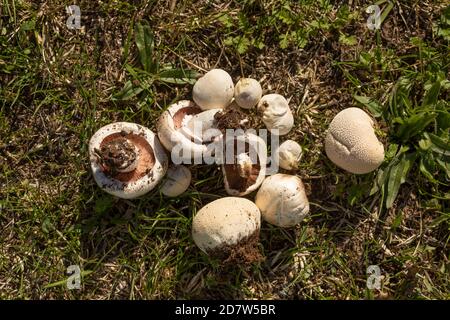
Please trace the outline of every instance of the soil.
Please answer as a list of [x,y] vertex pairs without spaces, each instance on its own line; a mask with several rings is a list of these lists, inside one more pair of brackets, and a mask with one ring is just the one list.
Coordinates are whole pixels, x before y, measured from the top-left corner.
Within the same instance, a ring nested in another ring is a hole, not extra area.
[[[253,123],[253,117],[243,112],[237,105],[233,104],[228,107],[222,111],[218,112],[215,116],[216,123],[216,127],[225,134],[226,129],[235,129],[233,130],[239,129],[246,130],[252,128],[254,128]],[[244,122],[243,120],[248,120]]]
[[260,231],[258,228],[253,234],[244,238],[235,245],[227,245],[218,249],[213,250],[207,253],[212,257],[217,258],[223,261],[222,264],[224,266],[228,266],[237,264],[242,265],[249,265],[255,263],[264,261],[264,258],[259,249],[259,242],[260,244],[259,235]]

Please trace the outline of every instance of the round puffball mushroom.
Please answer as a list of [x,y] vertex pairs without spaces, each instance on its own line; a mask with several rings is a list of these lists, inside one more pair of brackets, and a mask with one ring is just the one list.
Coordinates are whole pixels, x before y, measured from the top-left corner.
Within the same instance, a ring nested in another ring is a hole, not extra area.
[[325,150],[328,157],[331,161],[339,167],[349,172],[356,174],[363,174],[368,173],[378,168],[384,159],[384,149],[383,145],[376,137],[373,127],[374,123],[370,116],[361,109],[352,107],[343,110],[336,115],[330,124],[328,130],[325,140]]
[[[198,247],[207,254],[222,256],[227,255],[235,248],[244,256],[251,255],[253,250],[259,253],[256,247],[259,241],[259,233],[261,221],[261,216],[260,211],[256,205],[248,199],[235,197],[225,197],[214,201],[201,208],[193,218],[192,231],[193,240]],[[247,250],[239,250],[240,247]]]
[[168,160],[164,150],[155,134],[149,129],[137,124],[126,122],[117,122],[105,126],[99,129],[91,138],[89,144],[89,155],[91,164],[91,168],[96,182],[104,191],[121,198],[128,199],[134,198],[144,195],[156,186],[165,174],[168,166]]
[[262,216],[265,221],[280,227],[291,227],[301,222],[309,212],[309,203],[305,191],[304,186],[300,178],[296,176],[284,174],[275,174],[265,179],[257,193],[255,203],[261,211]]
[[166,175],[166,179],[163,183],[161,187],[161,192],[165,195],[169,197],[176,197],[180,195],[185,192],[188,188],[190,184],[191,180],[191,174],[190,170],[186,167],[182,165],[174,165],[169,168]]
[[277,155],[280,167],[286,170],[293,170],[297,168],[300,162],[302,155],[302,149],[300,145],[296,142],[292,140],[287,140],[282,143],[276,151],[276,157]]
[[215,132],[218,136],[222,133],[218,130],[214,130],[213,126],[214,122],[214,115],[221,109],[202,111],[194,102],[187,100],[183,100],[171,105],[166,111],[162,113],[158,121],[157,126],[158,137],[165,148],[171,152],[172,160],[176,165],[194,159],[195,164],[197,160],[201,161],[203,155],[207,150],[207,143],[213,140],[215,136],[210,132]]
[[275,134],[274,130],[278,130],[278,135],[284,135],[288,133],[292,128],[294,124],[294,119],[287,100],[282,96],[278,94],[269,94],[262,97],[258,104],[258,111],[262,113],[263,117],[263,121],[269,131]]
[[224,160],[222,166],[222,170],[224,178],[225,190],[229,195],[238,196],[243,196],[252,192],[258,188],[265,178],[267,158],[267,149],[266,144],[263,139],[250,132],[243,132],[240,134],[237,133],[230,136],[225,135],[224,141],[225,153]]
[[237,83],[234,90],[234,95],[236,103],[242,108],[246,109],[250,109],[255,107],[258,103],[262,96],[262,89],[260,84],[257,80],[250,78],[241,78]]
[[231,103],[234,93],[234,85],[231,76],[225,71],[221,69],[213,69],[197,80],[193,87],[193,100],[202,110],[215,109],[223,109]]

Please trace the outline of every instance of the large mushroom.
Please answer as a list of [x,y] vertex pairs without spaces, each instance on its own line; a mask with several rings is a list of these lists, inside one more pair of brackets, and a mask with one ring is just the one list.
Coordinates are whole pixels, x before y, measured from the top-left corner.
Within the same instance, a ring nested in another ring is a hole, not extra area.
[[224,178],[225,190],[229,195],[238,196],[243,196],[252,192],[258,188],[265,178],[267,159],[267,149],[266,144],[263,139],[250,132],[243,132],[236,131],[235,135],[224,135],[224,140],[225,154],[222,165],[222,170]]
[[223,109],[231,103],[234,93],[234,85],[231,76],[225,71],[221,69],[212,69],[199,79],[196,82],[193,87],[193,99],[198,106],[203,110],[214,109]]
[[201,250],[210,255],[219,257],[225,260],[225,262],[232,262],[237,261],[246,263],[260,260],[261,256],[258,249],[261,218],[260,210],[253,202],[245,198],[231,197],[225,197],[211,202],[199,210],[193,219],[192,228],[192,234],[194,242]]
[[294,119],[287,100],[282,96],[278,94],[267,94],[262,97],[259,102],[257,108],[259,112],[263,114],[263,121],[267,128],[272,134],[278,132],[278,135],[284,135],[288,133],[292,128],[294,124]]
[[137,124],[126,122],[117,122],[105,126],[99,129],[91,138],[89,144],[89,152],[91,167],[95,181],[104,191],[121,198],[129,199],[138,197],[144,195],[155,187],[163,177],[168,167],[168,160],[166,154],[157,137],[152,131],[145,127]]
[[300,178],[294,175],[282,174],[275,174],[265,179],[257,193],[255,200],[256,204],[261,211],[263,219],[270,223],[280,227],[291,227],[301,222],[309,212],[309,204],[303,184]]
[[330,123],[325,140],[325,150],[329,159],[339,167],[352,173],[359,174],[363,174],[371,172],[380,166],[384,159],[384,149],[383,145],[376,137],[373,126],[374,122],[367,113],[360,109],[355,107],[345,109],[338,113]]
[[257,80],[250,78],[241,78],[237,83],[234,90],[234,97],[237,104],[242,108],[247,109],[251,109],[255,107],[258,103],[262,96],[262,89],[260,84]]
[[[204,111],[197,105],[193,102],[188,100],[182,100],[170,106],[167,110],[163,112],[158,121],[157,128],[159,139],[166,149],[171,152],[172,160],[175,164],[188,163],[193,159],[195,163],[201,163],[204,154],[207,150],[207,144],[213,140],[215,136],[205,136],[212,131],[214,122],[214,116],[220,109],[213,109]],[[219,130],[216,135],[220,135]]]

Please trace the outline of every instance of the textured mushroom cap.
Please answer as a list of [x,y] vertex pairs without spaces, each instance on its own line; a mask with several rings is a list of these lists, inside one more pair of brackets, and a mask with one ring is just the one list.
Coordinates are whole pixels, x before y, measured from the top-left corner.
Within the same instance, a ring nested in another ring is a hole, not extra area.
[[193,240],[200,249],[205,252],[227,245],[235,245],[240,241],[252,235],[259,230],[261,221],[261,215],[257,206],[251,201],[245,198],[231,197],[225,197],[214,201],[201,208],[193,218],[192,229]]
[[221,69],[213,69],[197,80],[193,87],[193,99],[198,106],[203,110],[212,109],[222,109],[230,104],[234,94],[234,85],[231,76],[225,71]]
[[291,111],[289,107],[288,102],[284,97],[278,94],[269,94],[263,96],[260,100],[258,104],[258,111],[263,113],[263,121],[266,126],[268,130],[274,133],[273,129],[277,129],[279,135],[284,135],[288,133],[292,128],[294,124],[294,119]]
[[347,108],[338,113],[331,122],[325,140],[325,150],[329,159],[339,167],[352,173],[359,174],[364,174],[375,170],[383,162],[384,156],[384,149],[383,145],[376,137],[373,126],[373,122],[369,115],[359,108]]
[[255,203],[261,211],[263,219],[270,223],[280,227],[291,227],[301,222],[309,212],[309,203],[305,191],[304,186],[300,178],[296,176],[284,174],[276,174],[265,179],[257,193]]
[[302,154],[302,149],[300,145],[296,142],[292,140],[287,140],[281,144],[277,150],[278,158],[280,167],[287,170],[292,170],[297,168],[299,164]]
[[[235,153],[234,155],[237,159],[237,164],[239,164],[240,160],[246,158],[252,162],[252,168],[249,177],[244,179],[236,175],[237,171],[236,168],[232,168],[233,164],[228,164],[227,161],[228,158],[226,154],[222,166],[222,171],[224,178],[225,189],[228,194],[234,196],[244,196],[256,190],[261,184],[265,178],[267,159],[267,147],[264,140],[251,132],[246,132],[242,134],[234,136],[227,136],[224,142],[224,146],[237,147],[239,143],[244,144],[248,144],[248,152],[239,154]],[[239,190],[236,186],[241,184],[245,184],[245,190]],[[226,153],[230,152],[227,148]],[[233,143],[233,139],[235,139],[234,145]]]
[[[137,124],[126,122],[117,122],[105,126],[99,129],[91,138],[89,144],[89,154],[93,175],[96,182],[104,191],[118,197],[128,199],[135,198],[144,195],[155,187],[165,174],[168,166],[168,160],[166,154],[157,137],[152,131],[145,127]],[[137,166],[133,171],[120,173],[112,177],[106,174],[96,154],[96,150],[100,149],[103,142],[108,140],[115,139],[123,136],[128,137],[137,147],[139,154],[139,158]]]
[[176,197],[180,195],[185,192],[188,188],[190,184],[191,180],[191,174],[190,170],[186,167],[181,165],[170,166],[166,174],[166,179],[163,183],[161,187],[161,192],[165,195],[169,197]]
[[250,78],[241,78],[237,83],[234,90],[234,94],[236,103],[242,108],[246,109],[250,109],[256,106],[262,96],[262,88],[260,84],[257,80]]

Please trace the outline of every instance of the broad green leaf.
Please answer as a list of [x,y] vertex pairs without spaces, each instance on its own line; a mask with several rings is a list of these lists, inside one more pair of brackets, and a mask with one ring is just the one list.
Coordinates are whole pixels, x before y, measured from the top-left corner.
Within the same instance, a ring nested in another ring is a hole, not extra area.
[[436,103],[435,108],[437,115],[436,121],[437,123],[437,131],[445,132],[449,132],[448,131],[450,127],[450,105],[448,102],[441,100]]
[[436,159],[437,164],[439,165],[441,169],[445,172],[449,180],[450,178],[450,161],[445,161],[438,159]]
[[391,143],[388,148],[385,154],[385,158],[388,159],[392,159],[397,154],[399,147],[397,144],[393,143]]
[[432,156],[430,154],[426,154],[420,158],[419,168],[422,173],[429,181],[433,183],[437,183],[436,179],[434,179],[433,174],[435,170],[434,160]]
[[434,134],[430,133],[424,133],[424,135],[431,143],[430,149],[434,152],[446,156],[450,156],[450,143],[448,139],[444,139]]
[[388,171],[388,168],[385,169],[378,169],[376,178],[370,191],[369,194],[371,196],[373,195],[381,189],[385,183]]
[[402,141],[408,141],[412,137],[416,135],[421,133],[436,117],[436,113],[422,113],[418,114],[415,114],[406,119],[401,119],[401,124],[398,128],[396,134]]
[[389,103],[390,113],[395,117],[399,117],[397,116],[403,115],[404,111],[405,111],[411,108],[412,104],[409,98],[409,94],[412,87],[412,84],[410,79],[406,77],[401,77],[397,82],[390,94],[389,99]]
[[194,84],[196,81],[199,75],[196,71],[192,70],[176,69],[168,69],[159,73],[159,80],[167,83],[178,84]]
[[120,92],[113,96],[112,100],[128,100],[134,97],[143,91],[144,89],[140,87],[134,87],[131,81],[127,81],[124,86]]
[[438,98],[441,86],[440,83],[440,81],[436,81],[430,88],[426,93],[423,99],[422,106],[422,107],[433,106],[437,103]]
[[156,65],[154,62],[154,39],[153,34],[149,25],[145,24],[137,23],[135,30],[135,40],[139,53],[139,59],[142,65],[144,70],[150,73],[156,72]]
[[374,117],[380,117],[382,113],[382,106],[374,99],[369,98],[369,97],[357,95],[354,95],[354,99],[365,106],[371,113]]
[[389,170],[385,193],[386,191],[386,208],[391,208],[398,194],[400,186],[406,181],[406,177],[414,162],[416,155],[412,153],[408,154],[402,154],[399,160],[392,165]]

